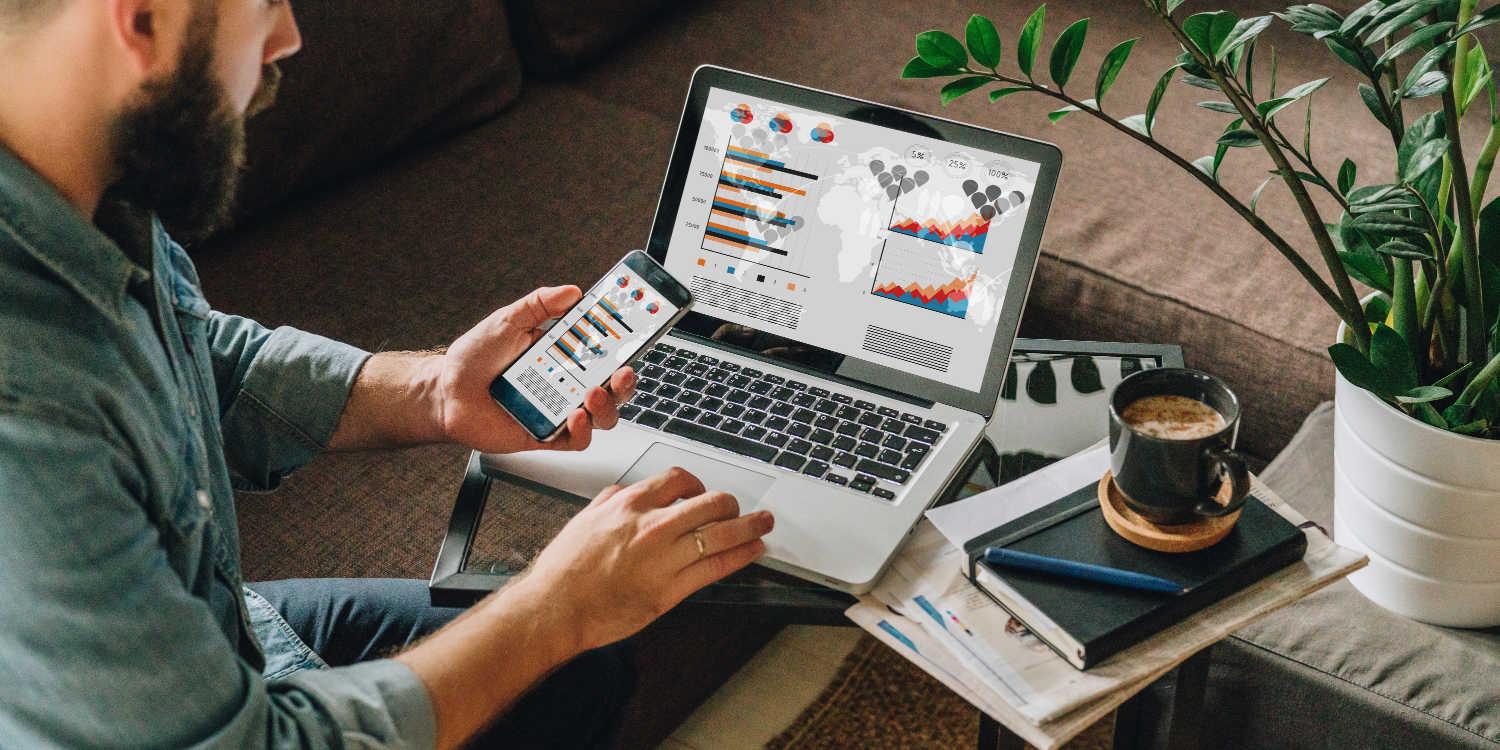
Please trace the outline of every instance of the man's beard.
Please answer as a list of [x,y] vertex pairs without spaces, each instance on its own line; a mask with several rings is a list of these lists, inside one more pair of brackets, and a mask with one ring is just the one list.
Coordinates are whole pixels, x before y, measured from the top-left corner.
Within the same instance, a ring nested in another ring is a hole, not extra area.
[[[176,74],[169,79],[149,80],[142,88],[142,100],[123,111],[114,122],[111,135],[117,178],[110,188],[111,197],[156,214],[175,236],[186,241],[201,239],[230,223],[239,176],[245,163],[245,118],[234,114],[223,86],[212,78],[211,33],[190,34]],[[261,85],[250,105],[249,115],[269,107],[279,81],[279,71],[268,65]]]

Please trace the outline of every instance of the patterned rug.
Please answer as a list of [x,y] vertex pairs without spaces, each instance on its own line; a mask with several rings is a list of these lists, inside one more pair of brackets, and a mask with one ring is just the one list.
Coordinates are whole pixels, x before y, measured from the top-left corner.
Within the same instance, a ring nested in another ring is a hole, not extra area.
[[[810,750],[842,748],[901,748],[905,750],[969,748],[976,746],[979,712],[938,682],[868,635],[863,636],[828,687],[787,729],[766,745],[772,750]],[[1065,746],[1071,750],[1104,750],[1110,746],[1112,719],[1104,719]]]

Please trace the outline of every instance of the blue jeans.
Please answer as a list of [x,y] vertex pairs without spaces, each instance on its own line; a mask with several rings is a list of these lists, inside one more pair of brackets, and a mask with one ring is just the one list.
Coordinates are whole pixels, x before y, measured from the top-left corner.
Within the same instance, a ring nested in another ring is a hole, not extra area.
[[[460,608],[431,606],[426,582],[406,579],[292,579],[248,584],[275,608],[302,640],[328,664],[336,667],[388,656],[438,629],[465,611]],[[470,743],[474,747],[536,748],[606,748],[618,730],[625,703],[634,689],[635,675],[624,644],[588,651],[552,673],[525,695],[510,711]]]

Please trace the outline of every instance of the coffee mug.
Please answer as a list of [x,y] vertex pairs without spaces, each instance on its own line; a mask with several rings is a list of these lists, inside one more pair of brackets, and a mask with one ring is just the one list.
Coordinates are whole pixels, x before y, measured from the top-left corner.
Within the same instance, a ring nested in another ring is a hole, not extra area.
[[[1121,380],[1110,397],[1109,439],[1113,480],[1130,508],[1154,524],[1173,525],[1232,514],[1242,507],[1250,490],[1250,476],[1244,456],[1234,450],[1240,415],[1238,398],[1220,379],[1206,373],[1185,368],[1160,368],[1139,371]],[[1225,505],[1216,501],[1225,475],[1231,483],[1230,498]]]

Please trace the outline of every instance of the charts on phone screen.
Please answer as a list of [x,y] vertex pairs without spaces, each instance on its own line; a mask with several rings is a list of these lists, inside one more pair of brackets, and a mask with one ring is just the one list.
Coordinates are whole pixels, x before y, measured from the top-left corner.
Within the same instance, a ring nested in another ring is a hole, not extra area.
[[716,88],[710,90],[668,252],[666,267],[694,291],[698,311],[975,391],[980,388],[1038,172],[1037,163],[809,111]]
[[521,357],[517,366],[509,369],[505,376],[542,413],[558,423],[579,406],[588,390],[603,384],[660,326],[661,321],[670,319],[678,309],[624,264],[617,266]]

